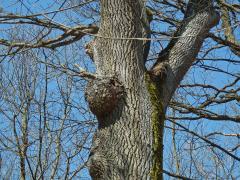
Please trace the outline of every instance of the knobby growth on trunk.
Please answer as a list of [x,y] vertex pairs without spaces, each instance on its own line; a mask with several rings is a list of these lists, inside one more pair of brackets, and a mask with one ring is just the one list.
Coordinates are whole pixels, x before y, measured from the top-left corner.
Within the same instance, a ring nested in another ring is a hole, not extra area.
[[[179,179],[233,179],[239,177],[239,128],[237,124],[240,120],[239,111],[240,96],[239,51],[239,6],[236,0],[231,1],[221,0],[180,0],[176,1],[166,0],[123,0],[79,0],[57,1],[45,0],[33,2],[16,0],[10,0],[0,4],[0,19],[1,28],[0,46],[1,50],[0,61],[0,179],[70,179],[81,179],[86,176],[85,171],[88,167],[92,179],[163,179],[166,175]],[[219,21],[221,17],[219,25],[210,31]]]
[[[0,12],[1,35],[0,42],[1,49],[0,72],[0,114],[1,118],[0,149],[0,179],[29,179],[58,178],[69,179],[82,178],[86,164],[93,179],[163,179],[163,174],[182,179],[192,178],[197,179],[228,179],[239,174],[238,169],[239,133],[234,123],[240,123],[239,109],[240,93],[239,83],[240,78],[237,66],[240,64],[238,57],[240,51],[237,32],[239,23],[239,6],[236,1],[216,0],[160,1],[124,0],[89,0],[85,1],[71,0],[62,2],[47,0],[34,2],[34,6],[27,1],[12,0],[1,3]],[[211,120],[219,129],[206,125],[205,120]],[[209,32],[219,21],[219,16],[222,20],[218,27]],[[205,125],[192,131],[193,126],[199,127],[200,123]],[[224,141],[230,137],[237,138],[233,141]],[[208,75],[202,76],[195,72],[204,72]],[[188,129],[184,124],[191,119]],[[223,130],[219,121],[225,121]],[[187,78],[181,81],[190,68]],[[218,84],[220,78],[225,84]],[[90,142],[93,134],[92,147]],[[97,69],[92,69],[94,63]],[[236,133],[231,131],[233,126]],[[214,75],[216,79],[207,73]],[[96,124],[98,128],[95,132]]]
[[190,0],[183,20],[173,36],[168,46],[159,54],[159,58],[149,70],[145,67],[150,42],[138,38],[149,38],[151,14],[146,8],[146,4],[139,0],[128,0],[124,1],[112,0],[101,0],[101,21],[97,36],[92,44],[92,48],[93,58],[96,65],[97,77],[89,83],[86,89],[86,98],[89,103],[91,111],[96,115],[99,124],[97,132],[94,135],[91,151],[88,162],[89,171],[93,179],[152,179],[156,180],[163,179],[163,149],[164,115],[170,100],[180,82],[194,61],[209,30],[217,24],[219,20],[219,14],[213,9],[212,1],[208,0]]

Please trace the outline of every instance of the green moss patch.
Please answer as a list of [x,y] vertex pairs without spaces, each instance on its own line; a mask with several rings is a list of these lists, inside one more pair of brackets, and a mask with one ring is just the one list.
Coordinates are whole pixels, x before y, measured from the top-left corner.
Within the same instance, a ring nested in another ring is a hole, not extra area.
[[153,162],[151,172],[151,178],[154,180],[161,180],[162,178],[163,157],[163,141],[164,121],[165,117],[162,102],[160,98],[160,93],[156,83],[155,82],[151,80],[150,76],[147,72],[145,75],[145,80],[150,97],[152,108],[151,122],[152,128],[152,134],[153,138],[152,143],[152,152],[153,150],[152,160]]

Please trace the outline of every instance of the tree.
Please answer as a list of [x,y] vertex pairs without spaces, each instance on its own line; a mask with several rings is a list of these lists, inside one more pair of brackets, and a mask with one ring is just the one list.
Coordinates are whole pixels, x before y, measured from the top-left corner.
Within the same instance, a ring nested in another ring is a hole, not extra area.
[[[211,146],[218,149],[235,160],[240,161],[236,150],[233,154],[221,146],[196,132],[190,130],[175,120],[195,120],[202,119],[239,121],[239,116],[216,113],[208,109],[210,105],[230,102],[235,100],[239,101],[238,89],[228,90],[236,86],[240,78],[238,74],[232,73],[234,80],[221,89],[207,84],[180,84],[191,67],[201,66],[205,69],[230,74],[212,65],[201,64],[203,59],[212,51],[218,48],[210,45],[214,41],[219,45],[228,47],[235,55],[239,55],[239,45],[235,37],[234,27],[230,22],[239,21],[236,13],[240,10],[238,5],[220,0],[215,2],[210,0],[169,1],[146,1],[127,0],[123,1],[113,0],[100,0],[100,20],[99,24],[68,26],[53,20],[54,16],[59,12],[80,7],[85,8],[85,12],[75,11],[82,17],[94,16],[94,12],[98,15],[98,4],[93,1],[85,2],[65,8],[66,0],[61,4],[59,10],[45,13],[34,14],[28,9],[30,15],[22,15],[6,13],[1,16],[1,23],[10,25],[11,24],[20,29],[24,25],[37,27],[32,36],[22,38],[14,31],[10,33],[11,37],[3,36],[0,42],[3,47],[3,62],[10,57],[18,57],[17,54],[24,54],[24,51],[40,51],[42,60],[31,55],[30,60],[37,58],[36,62],[44,65],[46,71],[39,70],[43,75],[42,79],[45,84],[43,93],[44,99],[37,99],[39,95],[34,85],[37,81],[39,75],[33,76],[27,69],[29,63],[25,64],[21,71],[25,77],[19,76],[27,82],[19,80],[17,84],[19,94],[19,100],[11,99],[9,94],[15,87],[12,78],[8,78],[7,84],[0,85],[8,96],[4,95],[3,99],[11,105],[21,103],[20,109],[13,109],[9,112],[5,110],[6,105],[2,105],[1,112],[13,125],[14,140],[3,137],[8,142],[16,142],[15,146],[20,160],[20,178],[26,179],[25,160],[28,164],[28,171],[33,179],[41,179],[47,174],[53,179],[64,174],[65,179],[72,178],[84,167],[84,163],[70,173],[71,162],[79,153],[81,157],[84,149],[90,150],[84,145],[88,144],[89,132],[72,135],[82,140],[81,147],[71,142],[63,140],[66,135],[75,125],[71,123],[72,115],[81,109],[74,100],[78,91],[74,90],[75,83],[74,78],[85,79],[81,86],[86,87],[85,96],[91,111],[97,119],[98,127],[94,133],[91,147],[86,165],[89,169],[92,179],[163,179],[163,173],[178,178],[187,178],[181,176],[179,160],[180,156],[177,152],[175,139],[177,127],[197,137]],[[94,73],[84,69],[73,60],[69,60],[57,62],[58,58],[53,58],[59,48],[63,48],[74,56],[74,44],[83,39],[87,35],[94,36],[86,46],[87,52],[94,62],[96,69]],[[164,128],[166,119],[173,124],[173,149],[176,173],[172,173],[163,169],[164,161]],[[192,97],[199,96],[198,105],[192,106],[185,101],[184,93],[188,87],[216,90],[214,97],[209,97],[207,92],[195,94],[192,90]],[[34,143],[34,136],[30,137],[28,128],[32,122],[26,114],[37,114],[39,120],[38,131],[37,146],[28,142],[30,138]],[[61,98],[48,99],[49,77],[52,73],[56,78],[58,92]],[[209,31],[219,24],[220,18],[226,38]],[[160,20],[167,24],[168,32],[157,31],[156,27],[150,28],[150,22],[157,26]],[[37,164],[34,164],[30,154],[36,154],[32,150],[36,146],[38,150]],[[161,45],[154,42],[163,40],[163,36],[169,40],[160,51]],[[67,160],[67,167],[60,163],[60,158]],[[198,143],[192,143],[190,148],[192,157],[194,149],[192,146]],[[208,38],[212,38],[208,45],[203,42]],[[233,61],[229,59],[225,61],[238,64],[239,60]],[[191,173],[184,175],[190,178],[196,178]],[[2,141],[5,148],[9,149],[10,145]],[[158,11],[161,7],[169,7],[167,10]],[[59,124],[52,123],[55,118],[59,120]],[[48,157],[52,157],[52,163],[47,163]],[[53,14],[52,19],[47,18],[47,14]],[[203,53],[202,60],[197,56]],[[47,106],[53,102],[52,109]],[[34,106],[38,107],[38,114],[35,110]],[[19,126],[15,127],[15,122],[19,122]],[[63,77],[65,77],[65,84],[63,87]],[[50,156],[54,150],[56,155]],[[150,49],[150,42],[152,54],[149,55]],[[73,46],[71,51],[66,48]],[[60,112],[54,112],[56,107]],[[62,99],[59,106],[58,99]],[[175,92],[178,87],[180,92]],[[200,52],[206,48],[206,52]],[[28,55],[22,59],[28,59]],[[48,150],[47,146],[53,147]],[[154,57],[151,61],[150,55]],[[20,119],[18,113],[22,114]],[[169,114],[172,108],[173,113]]]
[[[164,114],[172,96],[183,77],[194,61],[204,39],[211,28],[217,24],[219,20],[219,16],[214,10],[210,1],[190,1],[185,14],[185,18],[173,37],[180,37],[171,41],[168,46],[148,72],[144,66],[143,51],[143,44],[139,43],[135,38],[142,37],[142,34],[144,26],[141,17],[146,17],[144,4],[139,1],[128,1],[122,2],[121,1],[101,1],[101,22],[98,34],[106,38],[97,38],[95,43],[96,53],[94,55],[97,68],[97,73],[105,78],[110,75],[115,76],[125,89],[124,101],[119,101],[113,111],[105,113],[108,106],[108,101],[101,103],[105,96],[104,92],[97,93],[87,99],[93,98],[93,102],[90,102],[93,106],[93,113],[97,107],[105,110],[97,115],[99,126],[93,144],[90,171],[92,177],[96,179],[100,178],[105,179],[146,179],[150,176],[154,179],[162,179],[163,141]],[[109,84],[113,82],[109,81],[106,88],[111,92]],[[101,105],[98,107],[94,106],[97,102]],[[101,84],[96,88],[102,89]],[[112,40],[111,36],[117,38]],[[110,107],[115,107],[111,103]],[[96,99],[100,96],[101,100]],[[89,87],[93,88],[95,84]]]

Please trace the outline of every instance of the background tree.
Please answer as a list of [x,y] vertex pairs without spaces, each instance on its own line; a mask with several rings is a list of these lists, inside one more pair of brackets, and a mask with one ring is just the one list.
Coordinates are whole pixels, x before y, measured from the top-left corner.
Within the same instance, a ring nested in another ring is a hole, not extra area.
[[[163,175],[186,179],[236,178],[240,175],[237,169],[239,165],[239,118],[238,114],[239,90],[239,33],[239,5],[234,1],[191,0],[187,1],[132,1],[102,0],[100,1],[51,1],[24,2],[20,1],[4,3],[0,18],[1,25],[1,78],[0,93],[1,103],[0,110],[2,122],[1,129],[1,168],[3,178],[40,179],[46,178],[53,179],[60,178],[64,179],[83,178],[86,174],[84,168],[88,167],[92,179],[162,179]],[[94,116],[88,110],[85,97]],[[84,54],[84,45],[88,56]]]

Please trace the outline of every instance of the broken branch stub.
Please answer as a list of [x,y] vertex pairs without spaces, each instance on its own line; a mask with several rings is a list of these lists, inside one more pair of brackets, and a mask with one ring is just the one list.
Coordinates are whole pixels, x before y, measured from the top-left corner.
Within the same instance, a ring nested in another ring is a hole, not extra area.
[[167,62],[163,62],[159,63],[150,70],[149,73],[152,80],[156,82],[156,81],[161,80],[165,80],[167,75],[169,66]]

